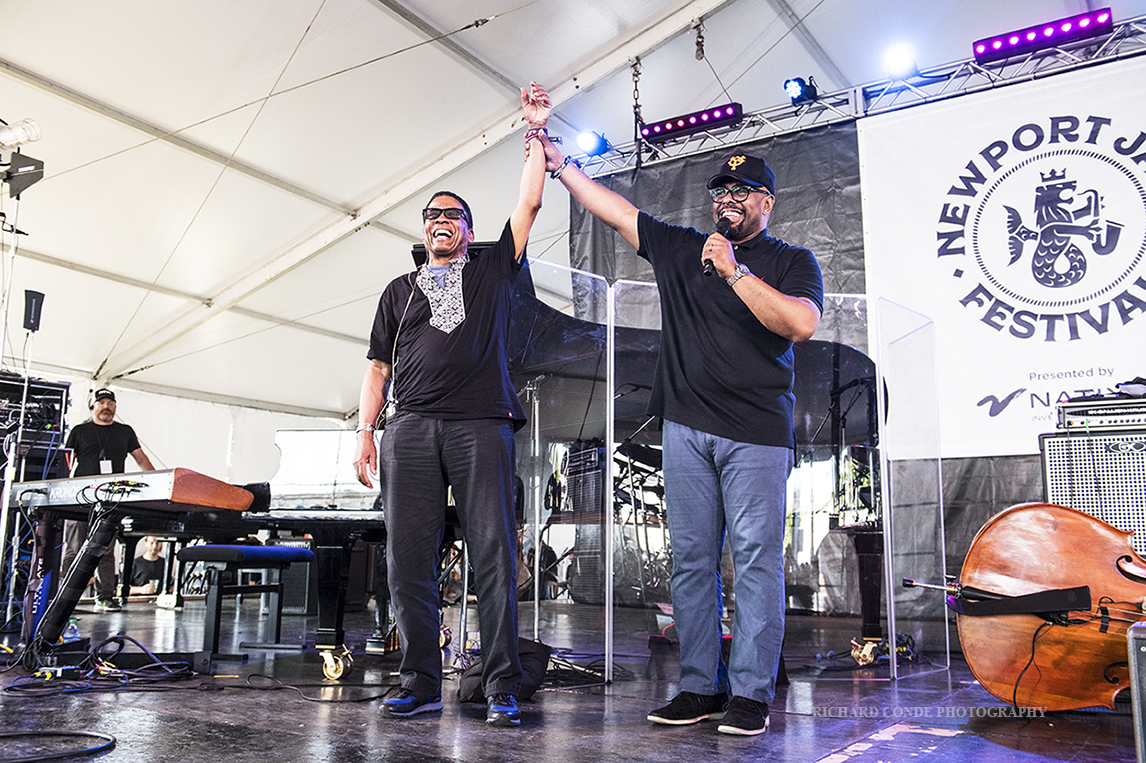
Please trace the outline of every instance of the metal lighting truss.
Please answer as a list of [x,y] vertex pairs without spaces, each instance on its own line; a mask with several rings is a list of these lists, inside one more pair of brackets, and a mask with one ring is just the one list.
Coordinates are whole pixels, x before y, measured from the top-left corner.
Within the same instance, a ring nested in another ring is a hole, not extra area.
[[653,145],[643,142],[612,146],[600,156],[575,155],[587,173],[596,176],[669,159],[691,155],[755,140],[858,119],[887,112],[1029,81],[1146,53],[1146,15],[1116,24],[1108,35],[1041,50],[987,64],[979,64],[970,59],[929,69],[903,79],[887,80],[821,95],[814,101],[795,106],[789,103],[746,114],[739,124],[696,133]]

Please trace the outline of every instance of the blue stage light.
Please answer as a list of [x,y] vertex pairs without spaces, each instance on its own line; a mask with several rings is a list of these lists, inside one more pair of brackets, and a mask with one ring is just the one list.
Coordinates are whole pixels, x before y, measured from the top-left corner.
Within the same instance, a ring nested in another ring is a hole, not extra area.
[[903,81],[919,74],[914,48],[908,43],[900,42],[891,45],[884,51],[882,60],[886,75],[891,79]]
[[583,132],[578,135],[577,141],[578,147],[588,156],[598,156],[604,153],[608,147],[608,141],[602,134],[595,132]]
[[784,84],[784,89],[794,105],[815,100],[818,94],[813,78],[809,77],[808,82],[801,78],[794,78],[786,80]]

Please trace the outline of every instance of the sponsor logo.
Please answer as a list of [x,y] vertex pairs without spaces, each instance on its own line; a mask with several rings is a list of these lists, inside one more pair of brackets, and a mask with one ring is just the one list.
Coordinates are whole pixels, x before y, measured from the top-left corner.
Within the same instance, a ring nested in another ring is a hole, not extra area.
[[977,403],[978,408],[989,403],[988,413],[989,417],[995,417],[1002,413],[1012,401],[1018,397],[1027,388],[1019,388],[1006,396],[1001,400],[997,397],[993,395],[988,395]]

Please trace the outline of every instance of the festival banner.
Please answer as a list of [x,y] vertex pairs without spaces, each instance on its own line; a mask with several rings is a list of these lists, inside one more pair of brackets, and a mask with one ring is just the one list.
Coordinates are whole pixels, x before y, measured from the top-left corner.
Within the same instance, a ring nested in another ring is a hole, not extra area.
[[867,291],[872,299],[885,299],[928,317],[934,323],[935,358],[920,357],[920,362],[936,363],[941,455],[950,458],[1039,453],[1039,433],[1055,431],[1058,403],[1073,398],[1117,394],[1117,384],[1146,376],[1146,117],[1139,93],[1146,92],[1146,58],[1138,57],[863,119],[858,122]]

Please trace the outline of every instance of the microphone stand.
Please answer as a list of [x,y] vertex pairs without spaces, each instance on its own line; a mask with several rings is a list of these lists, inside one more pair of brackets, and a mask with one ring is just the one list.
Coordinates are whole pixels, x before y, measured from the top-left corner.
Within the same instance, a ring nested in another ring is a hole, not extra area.
[[545,380],[547,374],[540,374],[526,384],[523,392],[531,404],[531,480],[533,484],[532,494],[534,509],[534,562],[533,579],[534,583],[533,602],[533,636],[535,641],[540,640],[539,630],[540,626],[540,576],[541,510],[543,499],[543,489],[540,468],[541,457],[540,452],[540,403],[538,392],[541,382]]
[[20,199],[18,195],[15,199],[15,207],[11,229],[12,236],[8,249],[8,265],[6,273],[3,295],[0,299],[0,363],[2,363],[3,347],[7,340],[8,307],[10,300],[15,259],[17,237],[20,233],[17,228]]
[[[11,492],[15,479],[16,461],[19,457],[20,444],[23,438],[29,383],[31,339],[35,332],[29,332],[28,353],[25,359],[24,380],[18,423],[14,439],[5,443],[6,462],[4,468],[2,487],[3,492],[0,498],[0,569],[3,569],[4,550],[9,544],[9,520],[11,505]],[[10,622],[16,611],[16,575],[19,551],[19,523],[18,519],[11,524],[11,549],[8,570],[9,581],[6,596],[5,623]]]
[[[27,393],[27,374],[25,374],[24,399],[21,405],[19,427],[15,443],[10,444],[6,442],[4,450],[6,459],[2,483],[3,495],[0,499],[0,571],[5,569],[5,556],[9,543],[9,529],[10,494],[14,473],[14,462],[22,429]],[[20,199],[17,195],[11,228],[11,237],[8,248],[8,260],[3,293],[0,299],[0,366],[3,366],[3,350],[7,340],[8,308],[9,307],[15,261],[16,241],[19,234],[17,227]],[[4,624],[10,622],[14,614],[15,574],[18,543],[13,537],[8,591],[5,601],[5,613]]]

